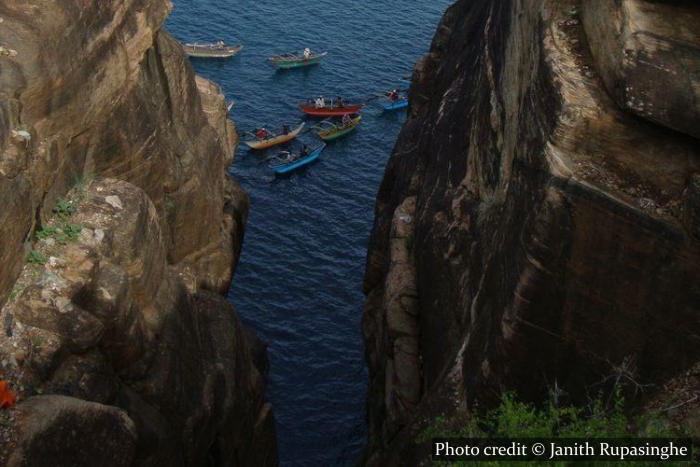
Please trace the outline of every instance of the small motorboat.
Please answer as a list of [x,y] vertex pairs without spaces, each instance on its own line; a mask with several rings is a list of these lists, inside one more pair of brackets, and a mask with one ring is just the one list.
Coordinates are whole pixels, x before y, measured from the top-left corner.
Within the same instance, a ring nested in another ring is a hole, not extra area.
[[291,52],[271,57],[267,60],[278,69],[290,69],[304,67],[319,64],[322,59],[327,55],[327,52],[319,53],[312,53],[307,48],[303,53],[299,54],[298,52]]
[[256,150],[260,150],[272,147],[292,140],[298,136],[305,124],[303,121],[299,126],[289,132],[278,135],[274,135],[261,139],[245,141],[245,144],[252,149]]
[[388,111],[400,109],[405,108],[408,106],[408,99],[402,97],[396,100],[393,100],[388,103],[383,103],[382,105],[384,109]]
[[327,144],[323,143],[305,155],[297,154],[287,151],[282,151],[272,159],[268,166],[275,171],[276,174],[285,174],[309,164],[318,158]]
[[226,46],[224,41],[218,41],[215,43],[188,43],[183,45],[184,50],[187,55],[191,57],[202,58],[226,58],[234,56],[243,49],[243,45],[231,46]]
[[358,113],[364,106],[364,104],[351,105],[347,104],[338,105],[331,102],[330,104],[326,104],[322,106],[313,103],[305,104],[300,104],[299,108],[308,115],[315,117],[342,117],[343,115],[350,114],[350,115]]
[[362,117],[359,115],[344,124],[339,124],[326,120],[319,123],[317,135],[324,141],[331,141],[339,138],[353,131],[359,124]]

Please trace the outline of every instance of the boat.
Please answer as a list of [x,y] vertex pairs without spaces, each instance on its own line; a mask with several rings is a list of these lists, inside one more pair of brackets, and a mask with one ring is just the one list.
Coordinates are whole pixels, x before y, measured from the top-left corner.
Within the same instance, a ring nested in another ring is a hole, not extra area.
[[243,45],[231,46],[226,46],[224,41],[218,41],[215,43],[188,43],[183,45],[185,53],[190,57],[203,58],[226,58],[234,56],[243,49]]
[[292,140],[297,137],[297,136],[303,128],[305,124],[303,121],[298,127],[291,131],[285,134],[277,135],[270,138],[246,141],[245,140],[245,144],[252,149],[256,150],[260,150],[272,147]]
[[384,109],[388,111],[393,110],[395,110],[405,108],[408,106],[408,99],[404,98],[402,98],[395,101],[391,101],[388,103],[383,103],[382,105]]
[[343,105],[339,106],[331,104],[322,107],[318,107],[314,104],[300,104],[299,107],[302,111],[311,116],[316,117],[331,117],[335,116],[340,117],[347,114],[354,114],[360,111],[364,106],[364,104],[348,105]]
[[268,58],[269,62],[279,69],[290,69],[304,67],[319,64],[322,59],[328,54],[326,52],[305,56],[296,52],[292,52]]
[[359,124],[362,117],[358,115],[347,123],[338,125],[327,120],[320,122],[321,126],[325,125],[327,127],[319,129],[321,130],[316,133],[323,141],[330,141],[341,137],[353,131]]
[[283,174],[288,173],[301,167],[309,164],[317,159],[327,144],[323,143],[314,149],[306,156],[302,156],[286,151],[282,151],[279,155],[275,157],[269,165],[270,168],[274,170],[276,174]]

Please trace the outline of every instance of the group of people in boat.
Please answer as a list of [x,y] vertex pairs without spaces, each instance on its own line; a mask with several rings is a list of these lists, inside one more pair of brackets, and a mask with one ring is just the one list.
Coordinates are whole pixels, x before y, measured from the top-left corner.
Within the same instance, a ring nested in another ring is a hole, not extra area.
[[[342,96],[338,96],[335,100],[331,99],[328,103],[323,95],[319,95],[316,99],[308,98],[308,103],[317,109],[330,108],[342,108],[346,106],[346,102]],[[298,160],[308,156],[311,152],[310,148],[305,144],[302,144],[299,153],[295,154],[289,151],[282,151],[278,157],[281,156],[290,164]],[[394,103],[405,98],[399,89],[393,89],[385,93],[385,96]],[[274,137],[265,127],[254,130],[254,132],[258,140]],[[336,128],[343,129],[353,124],[353,119],[350,113],[342,114],[341,125]],[[302,57],[307,60],[312,56],[310,48],[303,49]],[[281,134],[286,135],[291,131],[288,125],[284,123]]]
[[310,148],[305,144],[304,145],[303,143],[298,156],[288,151],[283,151],[282,154],[286,153],[286,161],[291,163],[292,162],[300,158],[302,158],[310,154]]
[[[338,96],[335,101],[331,100],[329,107],[332,108],[338,108],[345,107],[346,103],[342,96]],[[313,100],[314,107],[318,109],[325,108],[327,107],[325,99],[323,95],[319,95],[319,97]],[[309,103],[311,103],[312,99],[309,99]]]

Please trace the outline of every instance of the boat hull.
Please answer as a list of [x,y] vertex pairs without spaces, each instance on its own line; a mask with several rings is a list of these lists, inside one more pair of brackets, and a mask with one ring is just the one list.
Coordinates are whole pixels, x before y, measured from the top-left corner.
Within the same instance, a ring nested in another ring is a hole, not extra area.
[[361,116],[357,116],[348,127],[337,130],[329,130],[321,131],[317,133],[319,137],[324,141],[330,141],[335,140],[341,137],[346,135],[356,129],[359,124],[361,120]]
[[309,57],[311,58],[305,59],[302,57],[296,58],[274,57],[268,59],[273,65],[279,69],[289,69],[298,68],[316,65],[320,63],[323,58],[328,54],[326,53],[317,55]]
[[325,147],[325,143],[323,145],[317,148],[308,155],[303,158],[299,159],[288,164],[274,166],[272,167],[276,174],[286,174],[309,164],[313,162],[318,159],[321,153]]
[[354,114],[360,111],[364,106],[364,104],[360,104],[356,105],[339,107],[331,107],[317,108],[313,105],[300,104],[299,107],[302,111],[308,115],[316,117],[325,117],[342,116],[348,114]]
[[219,49],[209,49],[192,45],[184,45],[183,47],[185,52],[189,57],[198,58],[228,58],[233,56],[240,52],[243,48],[243,46],[224,47]]
[[388,111],[402,109],[408,107],[408,100],[404,99],[397,102],[394,102],[386,104],[382,104],[383,108]]
[[276,146],[277,145],[285,143],[292,140],[297,137],[300,132],[306,123],[301,123],[297,128],[285,135],[280,135],[276,137],[263,140],[244,141],[249,148],[256,150],[261,150]]

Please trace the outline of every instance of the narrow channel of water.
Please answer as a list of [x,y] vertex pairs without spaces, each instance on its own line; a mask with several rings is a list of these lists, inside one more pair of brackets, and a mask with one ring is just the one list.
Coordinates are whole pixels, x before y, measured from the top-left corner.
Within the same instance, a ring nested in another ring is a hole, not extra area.
[[[384,113],[376,100],[363,111],[363,122],[355,133],[328,146],[317,163],[286,178],[275,178],[260,157],[240,146],[231,171],[251,196],[251,208],[242,255],[229,296],[243,322],[256,329],[269,344],[270,372],[269,398],[274,405],[281,462],[282,466],[355,465],[365,441],[364,413],[366,378],[360,324],[364,298],[361,289],[367,241],[371,229],[375,197],[386,163],[405,116],[403,112]],[[296,104],[320,93],[330,98],[340,94],[350,101],[399,86],[399,78],[409,75],[416,60],[427,51],[437,24],[450,0],[318,0],[292,1],[174,0],[174,10],[167,27],[181,41],[222,39],[231,44],[243,43],[245,50],[232,60],[194,60],[196,72],[219,83],[228,98],[236,101],[231,116],[242,132],[264,124],[273,128],[296,123],[303,117]],[[323,64],[312,69],[277,72],[264,60],[274,53],[305,48],[330,52]],[[311,132],[302,138],[309,143],[317,141]]]

